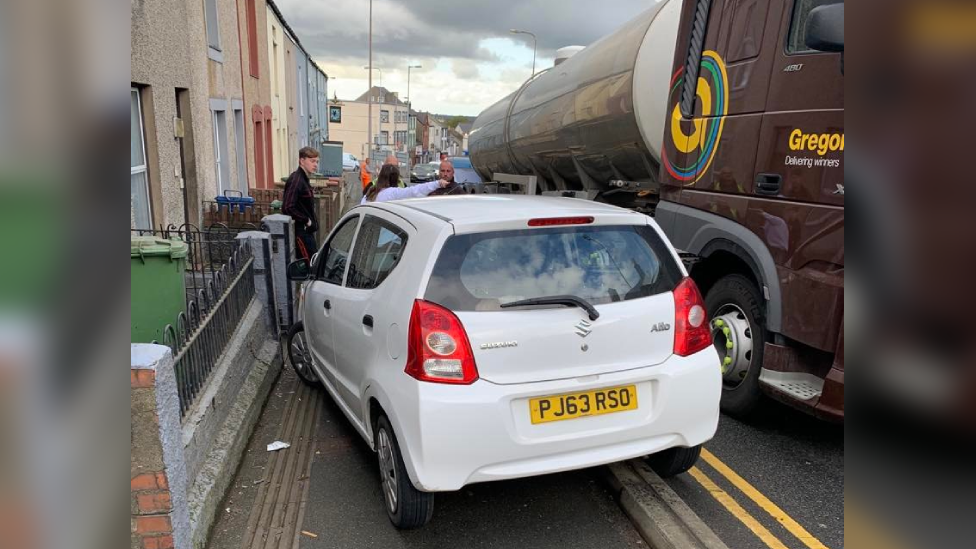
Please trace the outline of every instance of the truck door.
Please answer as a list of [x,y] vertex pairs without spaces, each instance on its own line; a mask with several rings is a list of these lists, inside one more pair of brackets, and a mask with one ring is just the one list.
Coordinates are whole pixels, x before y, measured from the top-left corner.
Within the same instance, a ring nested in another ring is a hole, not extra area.
[[[696,11],[682,20],[693,22],[679,34],[679,44],[690,44],[685,48],[678,47],[678,55],[686,55],[686,63],[676,71],[672,91],[670,127],[665,139],[667,153],[675,152],[666,158],[664,164],[672,183],[680,183],[684,189],[681,201],[688,205],[727,217],[744,224],[748,200],[752,193],[756,148],[760,135],[763,113],[766,109],[770,70],[777,53],[774,47],[783,8],[780,2],[768,0],[701,0],[687,3],[684,9]],[[683,77],[693,71],[694,59],[699,56],[697,83],[693,91]],[[703,43],[695,40],[695,20],[707,19]]]
[[838,0],[796,0],[788,2],[776,27],[777,45],[769,79],[769,91],[757,149],[752,197],[749,202],[746,226],[765,241],[779,271],[783,298],[783,335],[825,351],[833,352],[839,324],[843,317],[844,206],[844,89],[841,54],[812,51],[805,44],[806,21],[812,9],[821,5],[843,3]]

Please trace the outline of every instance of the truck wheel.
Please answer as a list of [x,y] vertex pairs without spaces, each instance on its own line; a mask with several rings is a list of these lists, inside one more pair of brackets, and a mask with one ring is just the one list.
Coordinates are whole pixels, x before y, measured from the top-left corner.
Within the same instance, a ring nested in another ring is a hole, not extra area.
[[762,364],[765,339],[765,323],[763,302],[759,290],[751,280],[741,275],[729,275],[720,279],[708,292],[705,300],[708,316],[711,320],[713,341],[720,357],[723,380],[721,403],[722,411],[732,416],[745,417],[754,412],[762,397],[758,379]]
[[398,443],[387,416],[383,415],[377,419],[376,444],[382,489],[386,510],[391,521],[398,529],[413,529],[427,524],[432,517],[434,505],[434,494],[420,491],[414,487],[407,473]]
[[688,471],[697,461],[700,455],[702,447],[701,445],[697,445],[689,448],[677,447],[668,449],[649,456],[647,458],[648,465],[662,478],[669,478]]
[[286,339],[289,361],[292,367],[302,382],[310,386],[316,387],[321,384],[311,365],[311,355],[308,345],[307,339],[305,335],[303,322],[298,321],[292,324],[287,333]]

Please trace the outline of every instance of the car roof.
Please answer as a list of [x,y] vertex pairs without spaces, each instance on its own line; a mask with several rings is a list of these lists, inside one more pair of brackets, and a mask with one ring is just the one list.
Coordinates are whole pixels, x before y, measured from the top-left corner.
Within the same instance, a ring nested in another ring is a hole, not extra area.
[[388,202],[371,203],[371,205],[389,210],[409,219],[418,215],[429,216],[454,225],[459,228],[470,225],[481,225],[486,223],[501,224],[541,217],[602,216],[638,216],[643,219],[643,214],[606,204],[581,199],[540,196],[482,194],[456,196],[444,196],[408,199]]

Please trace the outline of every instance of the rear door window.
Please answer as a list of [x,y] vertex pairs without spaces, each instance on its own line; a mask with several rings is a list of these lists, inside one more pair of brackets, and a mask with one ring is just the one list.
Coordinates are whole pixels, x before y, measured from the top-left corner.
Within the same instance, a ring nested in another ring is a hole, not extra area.
[[381,284],[397,265],[405,247],[407,236],[405,232],[391,223],[370,215],[366,215],[357,237],[352,261],[346,283],[348,287],[362,289],[373,289]]
[[456,311],[501,310],[500,304],[524,299],[560,295],[572,295],[596,304],[635,299],[673,290],[681,275],[668,249],[650,226],[619,226],[565,227],[492,232],[451,236],[441,250],[428,284],[425,298]]

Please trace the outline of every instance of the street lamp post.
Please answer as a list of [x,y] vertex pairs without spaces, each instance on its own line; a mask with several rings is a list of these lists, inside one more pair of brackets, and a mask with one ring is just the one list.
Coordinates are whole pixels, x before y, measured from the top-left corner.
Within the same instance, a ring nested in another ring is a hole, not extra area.
[[533,56],[532,73],[533,77],[535,73],[536,55],[537,47],[537,42],[536,35],[533,33],[528,31],[515,29],[510,29],[510,33],[515,34],[526,34],[532,36],[533,40]]
[[[409,135],[410,114],[412,103],[412,98],[410,94],[410,81],[411,69],[416,68],[420,69],[423,65],[408,65],[407,92],[407,134]],[[407,154],[407,171],[410,171],[412,164],[412,154],[408,149]],[[412,147],[412,143],[407,146]]]
[[[369,71],[369,88],[367,92],[368,100],[368,131],[369,133],[368,140],[370,144],[369,150],[373,150],[373,137],[371,131],[372,109],[372,71],[376,70],[380,72],[380,85],[382,88],[383,76],[382,68],[369,66],[362,67]],[[382,118],[380,118],[379,124],[378,133],[382,134]]]
[[367,118],[368,122],[367,139],[366,158],[369,158],[372,150],[372,98],[370,92],[372,88],[372,4],[372,0],[369,0],[368,35],[368,45],[369,53],[367,69],[368,69],[368,81],[367,102],[368,114]]

